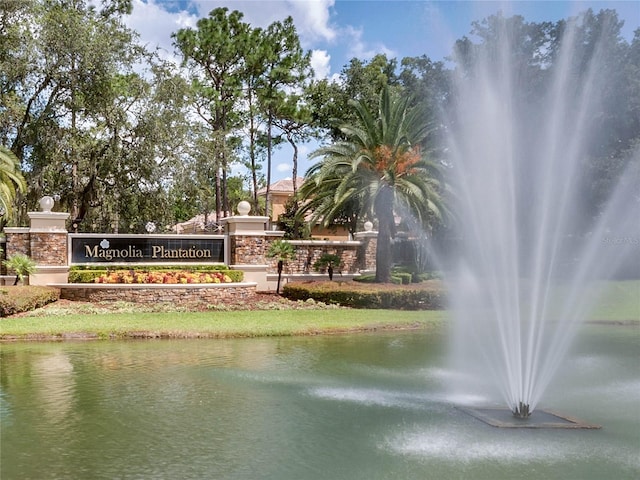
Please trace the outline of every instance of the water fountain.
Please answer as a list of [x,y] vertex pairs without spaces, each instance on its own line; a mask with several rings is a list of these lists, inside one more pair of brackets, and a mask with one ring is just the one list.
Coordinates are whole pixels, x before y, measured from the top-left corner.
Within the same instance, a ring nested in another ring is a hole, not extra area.
[[[453,354],[458,380],[455,384],[456,398],[473,398],[472,403],[504,403],[524,426],[536,408],[572,341],[576,329],[596,299],[599,291],[597,282],[611,277],[622,263],[638,262],[639,214],[638,182],[624,175],[599,214],[591,217],[583,210],[586,175],[584,171],[590,140],[597,137],[594,121],[602,111],[607,69],[603,67],[603,49],[597,49],[578,75],[575,31],[568,27],[559,57],[545,73],[549,78],[538,92],[522,91],[526,67],[514,67],[514,54],[507,29],[498,34],[496,43],[484,45],[474,62],[458,64],[455,93],[456,108],[449,121],[449,149],[455,196],[460,253],[449,279],[452,305],[456,313]],[[637,150],[631,164],[640,158]]]

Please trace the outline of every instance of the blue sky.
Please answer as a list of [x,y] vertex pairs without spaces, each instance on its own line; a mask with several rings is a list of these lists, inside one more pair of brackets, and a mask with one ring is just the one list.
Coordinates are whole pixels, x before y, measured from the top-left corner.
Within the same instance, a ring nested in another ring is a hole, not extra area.
[[[616,10],[620,19],[626,22],[622,33],[630,42],[634,30],[640,27],[640,0],[592,1],[563,1],[549,0],[501,2],[495,1],[318,0],[134,0],[134,10],[127,23],[140,33],[142,42],[150,46],[159,46],[170,59],[174,54],[170,34],[183,27],[195,27],[196,22],[218,6],[243,12],[245,21],[257,27],[265,27],[274,21],[292,16],[304,48],[312,52],[312,61],[317,77],[335,77],[353,56],[367,61],[379,52],[400,60],[404,57],[426,55],[433,60],[442,60],[448,55],[455,40],[470,33],[472,20],[480,20],[501,10],[506,16],[521,14],[527,22],[557,21],[590,8],[596,11],[607,8]],[[290,152],[285,148],[276,155],[272,177],[277,180],[291,175]],[[303,157],[316,146],[302,146],[299,171],[304,172],[309,166]]]

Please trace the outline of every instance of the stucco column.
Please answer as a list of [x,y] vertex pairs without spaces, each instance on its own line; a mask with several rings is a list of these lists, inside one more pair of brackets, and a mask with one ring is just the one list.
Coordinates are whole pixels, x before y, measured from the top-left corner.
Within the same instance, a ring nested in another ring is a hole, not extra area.
[[249,216],[250,206],[247,202],[241,202],[238,206],[239,215],[225,218],[221,220],[225,227],[228,249],[227,254],[229,258],[225,259],[230,268],[243,271],[245,281],[257,283],[256,289],[260,291],[270,290],[267,278],[267,266],[266,255],[267,243],[265,227],[270,218],[263,216]]
[[29,237],[30,247],[30,255],[36,264],[36,273],[29,276],[29,284],[34,285],[45,285],[53,283],[68,283],[68,250],[66,222],[70,215],[69,213],[50,212],[54,201],[49,197],[44,197],[40,202],[42,212],[27,212],[30,219]]

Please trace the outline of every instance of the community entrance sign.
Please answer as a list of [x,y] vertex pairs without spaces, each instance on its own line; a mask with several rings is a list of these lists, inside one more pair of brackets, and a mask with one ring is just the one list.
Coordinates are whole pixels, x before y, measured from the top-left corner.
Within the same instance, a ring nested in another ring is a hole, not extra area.
[[69,256],[71,264],[134,263],[176,264],[187,263],[209,264],[225,262],[225,235],[110,235],[88,234],[71,234],[69,242]]

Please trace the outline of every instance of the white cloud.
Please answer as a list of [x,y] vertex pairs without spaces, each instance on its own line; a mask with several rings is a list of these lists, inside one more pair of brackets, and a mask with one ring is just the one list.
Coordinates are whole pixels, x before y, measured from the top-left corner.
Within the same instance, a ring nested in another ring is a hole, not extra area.
[[[243,20],[255,27],[265,28],[275,21],[282,21],[288,16],[292,17],[303,47],[312,50],[318,42],[331,42],[337,38],[338,30],[330,24],[331,14],[335,0],[272,0],[268,1],[234,0],[193,0],[189,5],[189,10],[175,11],[176,5],[165,0],[133,0],[133,13],[125,18],[126,25],[140,34],[140,42],[151,50],[159,48],[162,57],[179,63],[179,59],[176,55],[171,34],[182,28],[196,28],[197,19],[207,17],[212,10],[219,7],[227,7],[230,11],[237,10],[243,13]],[[329,75],[329,57],[326,50],[317,53],[313,52],[314,69],[318,78],[323,78]],[[167,8],[174,8],[169,12]]]
[[343,29],[343,36],[346,37],[344,41],[345,44],[349,45],[348,56],[350,58],[356,57],[362,60],[368,60],[379,54],[384,54],[391,58],[398,56],[394,51],[379,43],[368,45],[363,39],[363,32],[362,30],[349,25]]
[[337,33],[330,23],[331,10],[336,0],[272,0],[268,1],[242,0],[194,0],[193,4],[197,7],[200,17],[208,16],[209,12],[218,7],[227,7],[230,11],[237,10],[244,14],[243,20],[255,27],[266,27],[275,21],[281,21],[291,15],[303,45],[308,45],[320,39],[330,41],[337,37]]
[[311,65],[314,71],[315,78],[320,79],[327,78],[330,73],[330,56],[326,50],[313,50],[311,53]]
[[292,170],[292,164],[290,163],[283,162],[277,164],[275,170],[279,173],[290,173]]
[[161,0],[150,0],[146,3],[141,0],[134,0],[132,15],[125,17],[126,25],[140,34],[140,40],[142,44],[153,50],[158,47],[165,52],[163,56],[166,58],[174,58],[174,49],[171,34],[182,28],[191,27],[195,27],[197,21],[197,17],[185,11],[179,12],[169,12],[164,9]]
[[294,0],[286,3],[291,4],[295,11],[292,15],[296,24],[297,28],[300,28],[300,35],[305,39],[313,40],[320,39],[327,41],[332,41],[337,37],[337,33],[330,24],[330,9],[334,6],[335,0]]

